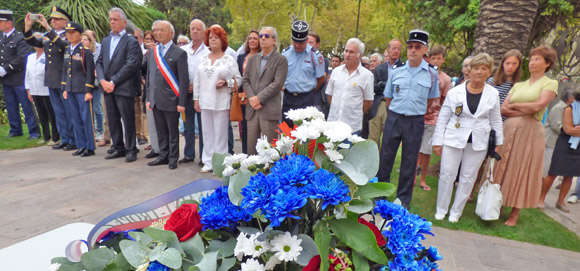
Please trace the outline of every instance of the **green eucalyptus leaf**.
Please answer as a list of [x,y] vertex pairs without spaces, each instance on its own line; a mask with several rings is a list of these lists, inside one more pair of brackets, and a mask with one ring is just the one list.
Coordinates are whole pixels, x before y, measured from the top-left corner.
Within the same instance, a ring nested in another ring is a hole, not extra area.
[[147,247],[137,242],[130,240],[122,240],[120,243],[120,248],[127,261],[132,266],[136,268],[143,264],[143,263],[147,262],[146,258],[148,257]]
[[213,153],[212,158],[212,166],[214,174],[218,177],[221,178],[223,177],[223,171],[225,168],[225,166],[223,164],[224,160],[227,155],[228,154],[225,154]]
[[368,182],[370,178],[366,175],[365,174],[358,171],[349,161],[343,160],[340,164],[335,162],[334,166],[336,167],[351,179],[355,184],[360,185],[366,185]]
[[223,175],[222,180],[224,186],[228,186],[229,184],[230,176],[224,176]]
[[111,249],[104,247],[92,250],[85,253],[81,256],[81,263],[85,266],[87,271],[100,271],[104,269],[110,262],[112,262],[115,257],[114,253]]
[[51,260],[51,264],[57,263],[61,264],[60,268],[57,270],[62,271],[78,271],[85,270],[85,268],[82,262],[73,262],[69,261],[66,257],[56,257],[58,258],[54,258]]
[[181,246],[182,246],[185,253],[193,259],[194,263],[199,263],[202,259],[205,252],[205,247],[203,242],[199,234],[197,234],[192,238],[191,238],[184,242],[181,242]]
[[177,269],[181,268],[182,262],[182,258],[180,253],[177,249],[173,248],[170,247],[161,253],[160,257],[156,259],[158,262],[168,267],[173,269]]
[[374,206],[373,202],[370,200],[351,200],[347,206],[347,210],[359,214],[368,212],[372,210]]
[[216,271],[217,269],[217,252],[210,252],[206,254],[205,254],[203,258],[200,263],[199,263],[194,266],[200,269],[198,270],[207,271]]
[[327,226],[326,222],[318,222],[314,229],[314,237],[317,248],[321,258],[320,270],[328,270],[330,266],[329,263],[329,251],[331,236],[329,229]]
[[305,234],[300,234],[299,233],[298,238],[302,240],[302,241],[300,245],[303,249],[298,257],[296,261],[299,265],[304,266],[308,265],[309,262],[311,258],[317,255],[319,255],[315,241],[309,236]]
[[359,271],[369,271],[370,269],[370,267],[368,261],[360,252],[354,251],[353,252],[353,258],[354,270]]
[[352,249],[361,253],[368,259],[377,263],[385,265],[388,265],[388,260],[385,254],[377,245],[375,236],[371,230],[365,225],[345,219],[336,220],[332,218],[329,222],[330,227],[337,238],[339,239]]
[[386,197],[390,196],[395,192],[395,188],[394,184],[383,182],[378,182],[376,183],[369,183],[363,186],[359,186],[357,190],[354,195],[354,198],[360,197],[362,199],[372,199],[378,197]]
[[359,142],[353,145],[349,150],[348,154],[344,156],[344,160],[348,162],[353,166],[356,171],[365,175],[370,179],[376,175],[378,171],[379,167],[379,153],[377,144],[372,140],[364,140],[366,141]]
[[184,253],[183,249],[175,233],[176,232],[171,231],[163,230],[152,228],[146,228],[142,230],[145,232],[143,233],[145,233],[151,237],[156,241],[160,241],[168,246],[176,249],[182,254]]
[[236,258],[232,257],[228,258],[226,258],[222,260],[221,264],[218,269],[218,271],[227,271],[231,269],[235,264],[236,262]]
[[135,239],[138,243],[144,246],[149,246],[153,240],[150,236],[142,232],[134,231],[130,232],[129,231],[129,236],[130,236]]
[[[111,264],[117,267],[121,270],[130,270],[131,268],[131,266],[126,259],[122,252],[121,252],[117,254],[115,258]],[[113,269],[110,271],[114,270],[118,270],[116,269]]]
[[208,251],[212,252],[213,251],[219,251],[218,253],[218,257],[222,258],[229,257],[233,256],[235,247],[237,242],[236,238],[231,238],[226,241],[225,242],[217,240],[213,240],[210,244],[208,248]]
[[240,169],[238,173],[230,177],[230,183],[228,187],[228,195],[231,201],[234,205],[239,206],[243,198],[241,194],[242,188],[246,186],[249,182],[252,175],[254,175],[249,171],[244,169]]

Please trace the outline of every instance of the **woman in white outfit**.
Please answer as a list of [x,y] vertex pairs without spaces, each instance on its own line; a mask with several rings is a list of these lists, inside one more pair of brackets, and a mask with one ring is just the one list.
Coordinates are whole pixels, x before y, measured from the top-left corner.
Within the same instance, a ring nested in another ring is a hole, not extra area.
[[203,131],[204,145],[202,157],[202,161],[204,165],[201,170],[202,173],[213,171],[212,166],[212,159],[213,153],[228,153],[228,132],[229,112],[231,100],[231,94],[235,81],[239,86],[241,83],[241,76],[239,72],[236,59],[224,53],[228,47],[227,34],[220,26],[214,26],[206,30],[204,44],[210,48],[211,53],[202,59],[194,79],[193,93],[194,107],[197,112],[201,112],[201,118],[203,125]]
[[497,152],[503,143],[503,134],[498,91],[492,86],[486,83],[486,79],[491,75],[494,65],[494,60],[487,53],[480,53],[472,59],[469,65],[470,80],[451,89],[448,93],[440,112],[432,141],[435,153],[441,156],[441,164],[435,220],[443,220],[448,211],[455,179],[461,163],[461,170],[454,203],[450,210],[449,221],[453,223],[457,222],[461,215],[468,198],[471,192],[479,169],[487,153],[489,134],[492,129],[496,131]]

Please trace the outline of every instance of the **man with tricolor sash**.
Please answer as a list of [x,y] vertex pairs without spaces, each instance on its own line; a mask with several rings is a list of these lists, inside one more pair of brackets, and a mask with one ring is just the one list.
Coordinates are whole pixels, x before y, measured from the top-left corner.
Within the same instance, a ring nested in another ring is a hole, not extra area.
[[154,22],[152,27],[155,38],[159,45],[149,50],[146,87],[147,95],[146,105],[148,110],[152,110],[153,112],[159,143],[159,155],[156,160],[148,163],[149,166],[163,165],[168,164],[169,169],[176,169],[179,156],[179,137],[178,120],[180,113],[185,111],[185,107],[188,95],[189,79],[187,58],[187,53],[172,42],[175,32],[172,24],[168,21],[159,20]]

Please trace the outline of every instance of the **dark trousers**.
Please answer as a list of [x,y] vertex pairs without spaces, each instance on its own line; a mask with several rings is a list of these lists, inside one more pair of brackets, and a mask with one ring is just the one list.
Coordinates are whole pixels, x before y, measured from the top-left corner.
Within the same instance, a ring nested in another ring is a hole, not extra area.
[[5,102],[10,129],[9,134],[16,135],[23,135],[22,125],[19,105],[21,105],[30,136],[40,136],[40,131],[34,109],[32,104],[28,98],[28,95],[24,85],[18,86],[4,84],[3,86]]
[[228,123],[228,152],[233,155],[234,154],[233,147],[234,149],[234,145],[233,130],[232,125],[230,120]]
[[247,153],[247,139],[248,133],[247,129],[246,110],[246,106],[244,105],[240,106],[242,107],[243,120],[239,122],[240,128],[240,137],[242,144],[242,153],[248,154]]
[[291,129],[293,126],[293,122],[285,117],[285,113],[292,109],[298,109],[305,108],[309,106],[317,106],[320,110],[320,95],[318,95],[317,91],[311,91],[306,93],[302,93],[295,96],[293,93],[284,90],[282,111],[283,115],[283,119],[289,126]]
[[95,150],[94,132],[93,125],[93,121],[91,111],[91,104],[89,101],[85,101],[85,97],[86,93],[82,92],[83,93],[74,92],[76,93],[68,92],[68,98],[70,105],[71,121],[73,125],[77,148],[82,149]]
[[371,118],[369,113],[365,113],[364,115],[363,113],[362,129],[360,132],[360,136],[365,139],[368,139],[369,137],[369,133],[370,129],[369,122]]
[[[119,152],[135,153],[138,151],[136,147],[135,111],[134,104],[135,98],[117,95],[109,93],[104,94],[105,99],[108,123],[112,142],[112,148]],[[123,134],[123,128],[124,130],[124,137]]]
[[408,206],[411,201],[415,176],[416,163],[422,139],[424,128],[424,115],[412,116],[407,116],[399,114],[389,110],[383,133],[383,138],[380,155],[380,166],[377,176],[380,181],[390,182],[390,177],[397,152],[402,141],[402,151],[399,180],[397,192],[397,196],[404,205]]
[[157,134],[159,145],[159,159],[167,160],[171,163],[176,163],[179,157],[179,121],[180,113],[176,111],[175,112],[169,111],[161,111],[154,105],[153,112]]
[[[40,124],[42,129],[43,139],[46,141],[52,140],[54,142],[60,141],[60,135],[58,131],[54,110],[53,110],[49,96],[43,96],[33,95],[34,103],[36,107],[39,119]],[[48,127],[50,123],[50,128]]]
[[61,143],[65,144],[69,144],[76,145],[76,141],[75,141],[72,123],[70,120],[69,114],[68,101],[62,97],[63,91],[59,88],[49,88],[49,95],[52,107],[54,111],[58,131],[60,135],[61,139]]
[[201,154],[203,151],[203,141],[202,130],[201,113],[194,110],[194,104],[192,94],[189,94],[188,98],[188,102],[186,103],[185,110],[184,131],[185,144],[184,149],[184,157],[187,157],[193,159],[195,158],[195,118],[197,118],[198,132],[199,132],[198,141],[199,154],[201,160]]

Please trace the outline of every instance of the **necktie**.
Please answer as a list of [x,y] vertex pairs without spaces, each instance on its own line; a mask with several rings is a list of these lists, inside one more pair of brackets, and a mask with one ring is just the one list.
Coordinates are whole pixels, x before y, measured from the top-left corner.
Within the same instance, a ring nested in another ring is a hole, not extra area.
[[165,56],[164,55],[164,46],[160,45],[159,46],[159,52],[161,57]]

